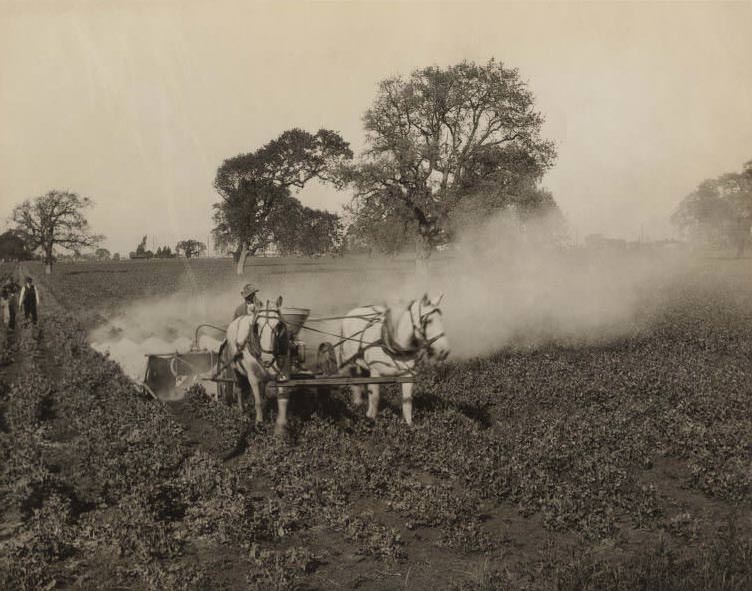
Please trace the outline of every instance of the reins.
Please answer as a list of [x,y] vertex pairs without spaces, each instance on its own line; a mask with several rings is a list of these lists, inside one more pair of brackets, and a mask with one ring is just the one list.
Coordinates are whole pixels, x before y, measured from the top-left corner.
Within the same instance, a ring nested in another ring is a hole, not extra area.
[[[276,333],[279,325],[284,323],[278,310],[274,310],[270,309],[267,301],[267,307],[258,312],[254,315],[248,340],[245,346],[249,346],[249,351],[252,355],[266,370],[275,367],[277,356],[274,343],[277,337]],[[272,349],[264,349],[261,343],[261,334],[266,327],[272,332]],[[263,354],[272,355],[270,360],[264,361],[262,357]],[[270,320],[274,318],[278,320],[277,324],[272,326]],[[253,349],[251,349],[251,338],[253,341]],[[277,366],[276,367],[278,372],[282,370]],[[264,320],[263,324],[258,320]]]

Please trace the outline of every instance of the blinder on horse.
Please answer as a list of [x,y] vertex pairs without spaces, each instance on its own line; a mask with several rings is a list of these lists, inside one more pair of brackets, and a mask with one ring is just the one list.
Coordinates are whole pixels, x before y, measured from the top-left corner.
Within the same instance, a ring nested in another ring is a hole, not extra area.
[[429,339],[427,333],[430,317],[434,314],[442,315],[441,311],[437,306],[423,315],[422,306],[422,301],[417,301],[418,307],[418,322],[416,323],[412,311],[412,306],[409,307],[410,318],[414,329],[414,335],[417,335],[421,348],[431,353],[433,343],[434,343],[445,336],[444,330]]
[[288,355],[290,348],[290,332],[286,324],[281,320],[273,329],[273,355],[275,358]]
[[[264,368],[275,368],[282,373],[289,371],[289,357],[291,346],[291,331],[282,318],[278,309],[271,309],[267,307],[257,312],[254,318],[247,345],[249,351]],[[262,342],[262,335],[265,330],[271,330],[270,348],[265,348]]]
[[[409,316],[413,330],[408,348],[397,345],[395,337],[396,326],[391,310],[387,309],[384,313],[380,342],[373,345],[380,345],[389,356],[396,360],[419,359],[426,352],[431,353],[433,343],[444,337],[446,333],[442,331],[437,335],[429,338],[427,333],[430,317],[434,314],[442,315],[441,310],[436,306],[424,314],[421,300],[412,300],[406,310]],[[416,321],[413,309],[416,304],[418,309]]]

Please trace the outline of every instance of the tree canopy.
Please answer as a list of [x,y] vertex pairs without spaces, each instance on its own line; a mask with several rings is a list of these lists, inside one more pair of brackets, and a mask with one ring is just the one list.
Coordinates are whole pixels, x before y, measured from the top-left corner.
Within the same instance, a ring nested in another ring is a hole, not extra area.
[[163,247],[158,247],[155,253],[155,258],[175,258],[176,255],[172,252],[172,250],[168,245]]
[[9,260],[26,260],[31,258],[32,254],[28,249],[24,240],[20,233],[14,230],[9,230],[0,235],[0,259]]
[[191,258],[199,256],[202,253],[206,251],[206,245],[203,243],[194,239],[186,239],[178,242],[176,246],[176,253],[181,253],[187,258]]
[[275,208],[269,219],[269,226],[273,236],[272,241],[280,254],[312,255],[330,253],[340,249],[342,237],[342,224],[338,215],[332,213],[303,206],[297,199],[293,198],[285,201],[285,207]]
[[466,61],[446,68],[430,67],[415,70],[408,78],[396,77],[381,81],[375,101],[364,117],[367,149],[359,163],[344,170],[343,177],[355,190],[352,208],[363,227],[379,220],[389,225],[390,220],[407,219],[416,240],[418,258],[428,257],[433,246],[447,239],[453,228],[453,215],[462,204],[467,211],[475,202],[499,209],[532,195],[531,191],[556,158],[555,145],[541,137],[542,115],[535,110],[533,96],[516,71],[492,59],[485,66]]
[[691,193],[683,198],[672,217],[672,221],[687,239],[717,246],[736,246],[739,254],[744,250],[752,225],[752,160],[745,163],[741,172],[726,173],[712,179],[706,179]]
[[95,258],[100,261],[106,261],[111,259],[111,254],[109,250],[105,248],[99,248],[95,250],[94,255]]
[[[314,178],[339,186],[339,178],[336,173],[342,162],[353,158],[349,145],[336,132],[323,129],[314,134],[298,129],[284,131],[279,137],[252,153],[242,154],[226,160],[218,169],[214,185],[222,200],[214,206],[215,236],[218,246],[232,248],[238,261],[238,272],[242,272],[242,267],[246,256],[265,249],[277,240],[283,240],[278,246],[286,248],[290,245],[280,237],[289,236],[287,219],[302,213],[311,213],[315,211],[305,207],[290,193],[293,188],[301,189]],[[319,220],[326,219],[325,212],[318,212],[315,217]]]
[[51,273],[55,247],[60,247],[78,254],[82,248],[97,245],[104,237],[92,233],[83,211],[94,203],[87,197],[80,197],[77,193],[53,190],[42,196],[27,200],[14,208],[11,218],[16,226],[15,230],[23,239],[30,250],[41,250],[44,260],[46,273]]
[[137,247],[135,251],[131,251],[129,254],[129,259],[150,259],[154,257],[154,253],[146,248],[147,240],[147,235],[144,235],[141,241]]

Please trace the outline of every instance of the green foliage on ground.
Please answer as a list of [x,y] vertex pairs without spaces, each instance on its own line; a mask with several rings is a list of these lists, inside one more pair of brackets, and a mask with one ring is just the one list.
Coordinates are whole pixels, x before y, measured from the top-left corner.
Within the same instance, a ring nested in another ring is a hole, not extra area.
[[[752,301],[746,291],[689,280],[660,312],[640,318],[629,338],[593,346],[556,345],[509,349],[486,358],[447,364],[423,371],[416,397],[416,425],[408,429],[401,420],[397,391],[385,387],[383,410],[373,425],[341,393],[330,393],[315,404],[294,398],[290,440],[274,439],[270,420],[256,428],[233,408],[214,404],[199,387],[189,393],[180,415],[138,393],[115,364],[88,348],[85,333],[73,317],[58,307],[43,316],[42,337],[22,328],[17,337],[16,371],[0,388],[0,496],[4,536],[0,540],[0,587],[11,589],[95,589],[105,585],[128,589],[329,589],[333,579],[346,588],[419,589],[750,589],[751,413]],[[212,432],[207,441],[193,441],[188,419]]]

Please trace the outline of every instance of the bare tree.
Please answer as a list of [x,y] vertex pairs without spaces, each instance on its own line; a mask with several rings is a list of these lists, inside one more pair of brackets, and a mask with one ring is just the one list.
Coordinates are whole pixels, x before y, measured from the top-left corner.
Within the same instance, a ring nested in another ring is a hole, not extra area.
[[26,201],[14,208],[11,218],[19,234],[31,250],[40,250],[45,264],[45,271],[48,275],[52,269],[54,247],[60,247],[78,254],[82,248],[96,246],[104,237],[91,232],[83,210],[93,205],[92,200],[71,192],[53,190],[42,196]]

